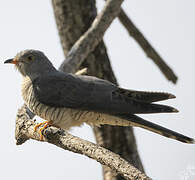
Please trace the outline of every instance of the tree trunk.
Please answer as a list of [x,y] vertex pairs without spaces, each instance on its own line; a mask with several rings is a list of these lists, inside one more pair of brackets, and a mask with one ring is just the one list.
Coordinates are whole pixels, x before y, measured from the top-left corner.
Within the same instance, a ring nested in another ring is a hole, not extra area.
[[[89,27],[93,21],[97,14],[95,3],[95,0],[52,0],[53,7],[57,26],[59,33],[65,57],[68,52],[72,46],[79,38]],[[94,131],[97,143],[110,150],[120,155],[140,170],[144,171],[137,149],[136,141],[134,135],[132,127],[116,127],[105,125],[99,128],[95,127]],[[96,48],[87,58],[83,63],[81,68],[86,67],[88,68],[88,74],[104,79],[106,79],[116,84],[117,82],[111,67],[109,60],[104,42],[102,41]],[[118,176],[107,167],[103,167],[104,175],[105,180],[118,180],[124,179],[120,176]]]

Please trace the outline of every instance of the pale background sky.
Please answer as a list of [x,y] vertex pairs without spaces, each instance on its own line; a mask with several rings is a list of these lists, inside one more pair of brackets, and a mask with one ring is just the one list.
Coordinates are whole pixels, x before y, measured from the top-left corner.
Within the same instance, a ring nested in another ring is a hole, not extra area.
[[[89,179],[98,180],[102,178],[101,166],[95,161],[80,155],[60,149],[51,144],[43,143],[31,140],[21,146],[16,146],[14,137],[15,123],[15,118],[17,110],[23,103],[20,92],[21,76],[15,71],[13,66],[3,65],[4,60],[12,57],[19,51],[26,49],[37,49],[45,52],[45,53],[57,68],[63,59],[63,55],[54,19],[51,2],[38,0],[28,1],[24,0],[16,1],[7,0],[5,1],[0,1],[0,21],[1,25],[0,32],[0,56],[1,60],[0,69],[1,91],[0,95],[1,115],[1,128],[0,135],[1,139],[0,158],[0,178],[7,180],[12,179],[31,180],[44,178],[48,180],[57,179]],[[148,59],[132,38],[130,38],[124,29],[117,20],[111,25],[104,38],[108,48],[108,51],[114,71],[121,86],[127,88],[140,90],[165,91],[170,92],[176,95],[177,99],[171,100],[164,102],[169,105],[173,105],[181,111],[177,114],[145,115],[142,117],[192,137],[195,137],[195,124],[194,113],[195,91],[194,79],[195,73],[195,21],[194,0],[165,0],[161,1],[151,0],[144,1],[132,0],[124,2],[123,7],[139,28],[167,62],[175,71],[179,77],[178,84],[175,86],[168,82],[150,59]],[[138,148],[147,174],[154,179],[162,180],[166,179],[170,180],[185,179],[179,176],[183,173],[190,173],[188,168],[192,168],[195,172],[195,145],[191,145],[185,144],[169,139],[160,136],[141,129],[136,128],[135,133],[137,138]],[[86,125],[80,128],[74,128],[70,133],[94,142],[93,133],[89,126]],[[97,4],[100,10],[103,6],[104,0],[98,0]],[[192,174],[188,180],[195,179]]]

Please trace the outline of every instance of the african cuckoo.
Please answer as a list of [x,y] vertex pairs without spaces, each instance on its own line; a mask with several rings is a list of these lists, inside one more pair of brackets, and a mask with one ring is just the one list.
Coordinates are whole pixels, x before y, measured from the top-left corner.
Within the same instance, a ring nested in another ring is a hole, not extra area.
[[116,126],[133,126],[140,127],[159,134],[186,143],[194,143],[193,139],[143,119],[133,114],[152,113],[164,113],[179,112],[174,108],[169,106],[152,103],[155,102],[175,98],[175,96],[169,93],[153,92],[149,92],[129,90],[121,88],[110,82],[90,76],[78,75],[71,74],[58,71],[41,51],[33,50],[26,50],[19,53],[12,59],[7,60],[3,63],[10,63],[15,64],[16,67],[23,76],[22,95],[26,105],[35,114],[46,120],[44,123],[39,124],[35,127],[35,131],[40,126],[45,125],[40,129],[40,133],[42,136],[42,130],[51,125],[64,129],[68,129],[73,126],[79,126],[84,122],[91,125],[97,125],[106,124]]

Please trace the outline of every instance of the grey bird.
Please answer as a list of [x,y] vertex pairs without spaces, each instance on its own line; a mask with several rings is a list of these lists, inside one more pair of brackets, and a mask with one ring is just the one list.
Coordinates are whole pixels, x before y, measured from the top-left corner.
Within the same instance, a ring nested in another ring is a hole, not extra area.
[[175,96],[168,93],[139,91],[123,89],[110,82],[90,76],[78,75],[71,74],[58,71],[44,54],[43,52],[36,50],[26,50],[19,53],[12,59],[8,59],[3,63],[10,63],[15,64],[16,67],[23,76],[22,91],[22,95],[25,103],[32,112],[37,115],[46,120],[44,123],[39,124],[35,127],[35,131],[39,126],[44,125],[40,130],[40,134],[42,135],[42,130],[46,128],[47,126],[52,125],[66,130],[73,126],[79,126],[83,123],[85,123],[98,126],[104,124],[122,126],[134,126],[143,128],[169,138],[175,139],[185,143],[195,143],[194,139],[147,121],[133,114],[154,113],[164,113],[179,112],[174,108],[169,106],[152,103],[155,102],[175,98]]

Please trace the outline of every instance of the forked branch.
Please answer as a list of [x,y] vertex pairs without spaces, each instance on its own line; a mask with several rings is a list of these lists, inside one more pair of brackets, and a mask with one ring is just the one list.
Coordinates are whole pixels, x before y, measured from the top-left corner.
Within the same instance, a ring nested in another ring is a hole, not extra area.
[[119,14],[121,5],[124,0],[107,0],[103,9],[95,19],[92,24],[90,28],[85,32],[73,46],[69,52],[66,59],[62,64],[60,67],[60,69],[65,71],[74,73],[78,69],[90,52],[92,52],[102,39],[104,35],[105,32],[112,22],[117,16]]

